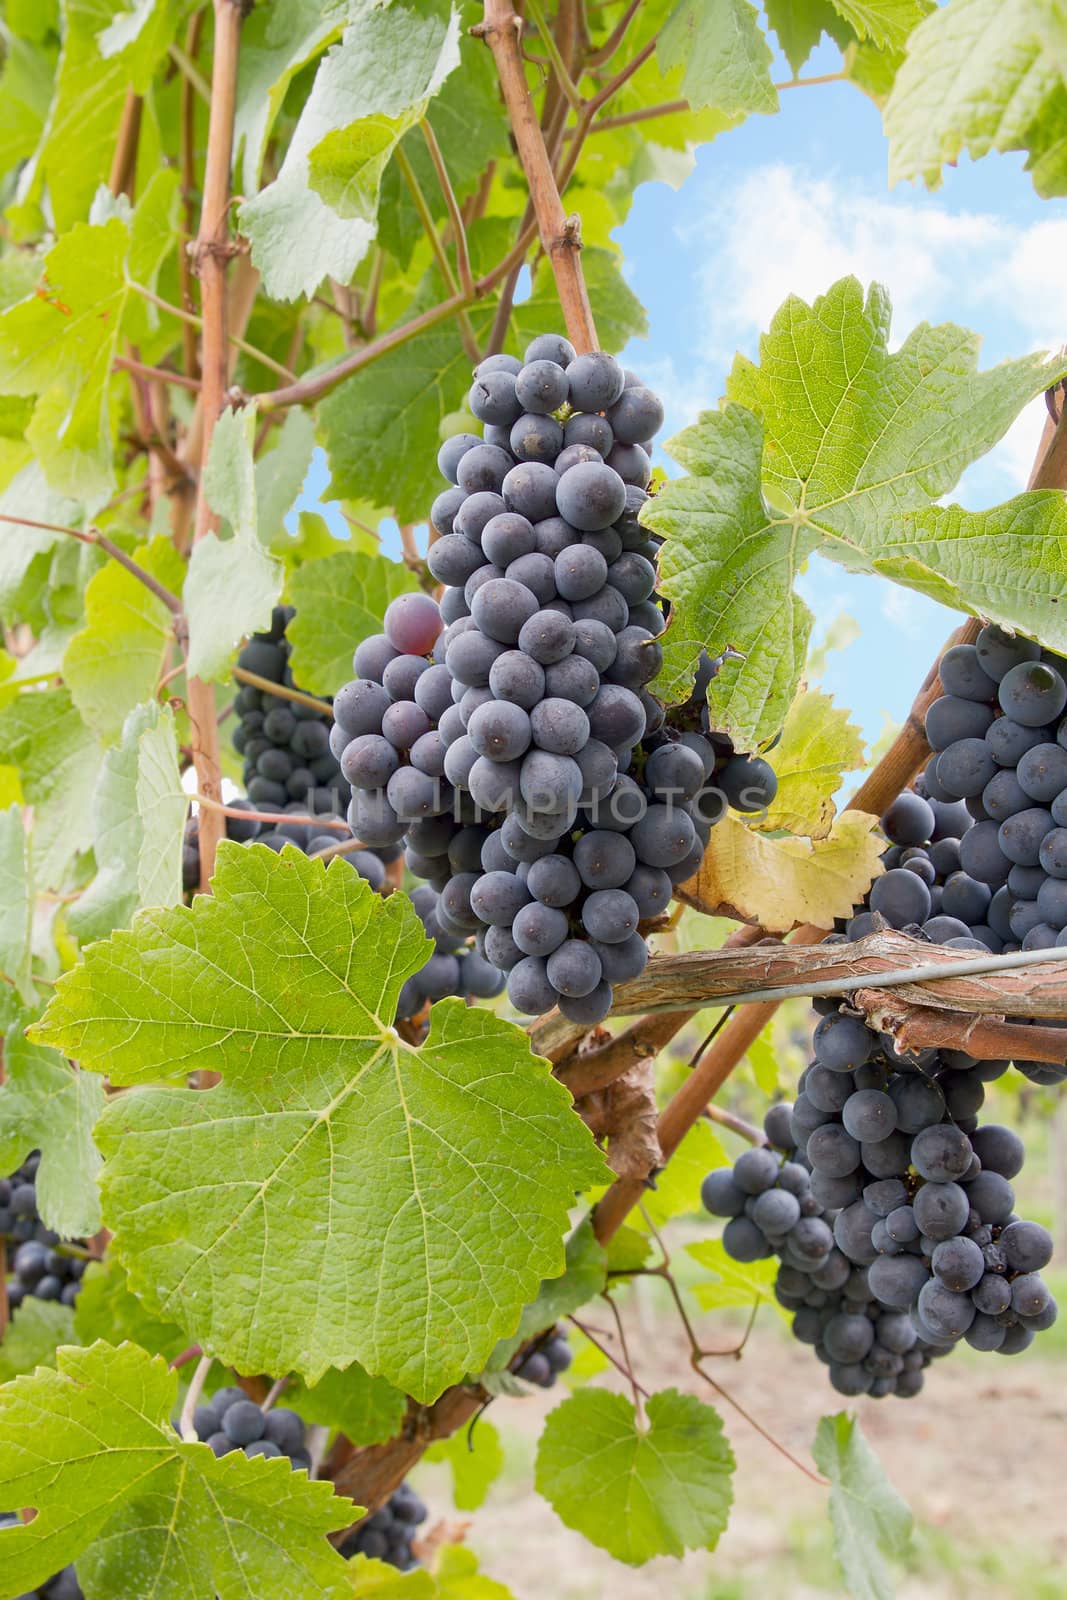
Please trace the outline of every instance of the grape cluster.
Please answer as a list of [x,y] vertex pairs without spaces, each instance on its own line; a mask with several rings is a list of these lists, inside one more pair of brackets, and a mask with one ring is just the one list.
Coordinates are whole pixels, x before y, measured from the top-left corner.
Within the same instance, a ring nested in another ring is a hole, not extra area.
[[440,919],[440,898],[429,885],[419,885],[412,894],[411,900],[427,934],[435,943],[434,953],[420,970],[403,984],[398,1003],[398,1018],[409,1018],[418,1015],[426,1005],[450,995],[479,999],[490,999],[501,993],[505,982],[503,973],[469,945],[466,935],[457,935],[447,930]]
[[[244,761],[243,780],[249,799],[261,810],[267,805],[312,814],[342,813],[350,800],[350,787],[339,771],[338,759],[330,743],[331,723],[328,713],[249,685],[240,685],[234,703],[240,722],[233,735],[233,745]],[[285,631],[294,614],[292,607],[276,606],[269,631],[253,635],[239,652],[237,666],[279,685],[294,688],[289,662],[290,648]]]
[[[66,1567],[35,1589],[17,1596],[15,1600],[84,1600],[83,1592],[76,1575],[74,1567],[71,1565]],[[21,1519],[16,1513],[0,1512],[0,1529],[6,1526],[15,1526],[21,1524]]]
[[[796,1104],[771,1107],[764,1124],[770,1146],[746,1152],[734,1166],[708,1175],[704,1203],[713,1214],[729,1217],[722,1240],[728,1253],[745,1262],[779,1255],[777,1297],[794,1315],[793,1331],[829,1365],[831,1383],[843,1394],[912,1395],[922,1387],[922,1368],[964,1338],[976,1349],[1016,1355],[1056,1319],[1056,1304],[1039,1274],[1053,1253],[1047,1230],[1016,1215],[1011,1181],[1023,1167],[1024,1146],[1011,1129],[978,1122],[987,1084],[1006,1073],[1009,1061],[980,1061],[961,1051],[929,1049],[908,1057],[833,999],[815,1001],[814,1059],[801,1077]],[[926,794],[901,794],[882,818],[889,870],[873,884],[866,903],[831,939],[852,940],[889,924],[955,948],[989,950],[976,902],[969,923],[959,916],[971,878],[959,861],[977,825],[966,804]],[[1060,1081],[1062,1069],[1016,1060],[1017,1068],[1038,1082]],[[878,887],[895,879],[891,897]]]
[[550,334],[533,339],[524,360],[494,355],[478,366],[468,400],[486,435],[460,434],[444,442],[437,461],[450,486],[434,501],[428,567],[444,588],[438,615],[424,596],[403,596],[386,613],[385,633],[359,645],[354,662],[358,678],[338,693],[334,715],[352,741],[341,753],[342,770],[355,790],[348,820],[366,842],[406,840],[406,866],[438,891],[437,925],[457,941],[475,935],[479,954],[507,975],[508,996],[518,1011],[535,1015],[557,1004],[573,1021],[593,1025],[611,1009],[612,985],[640,975],[648,956],[639,925],[665,911],[675,886],[698,870],[711,828],[729,802],[758,810],[775,787],[769,766],[715,746],[707,731],[706,686],[716,667],[710,660],[698,691],[703,710],[668,727],[663,707],[645,687],[660,669],[665,611],[655,592],[657,543],[637,520],[651,475],[649,448],[663,415],[659,400],[605,353],[577,356],[566,340]]
[[311,1458],[306,1449],[305,1426],[301,1417],[293,1411],[279,1406],[266,1411],[254,1403],[239,1386],[218,1389],[209,1402],[196,1407],[193,1420],[197,1438],[208,1445],[217,1457],[241,1450],[246,1456],[287,1457],[294,1470],[311,1471]]
[[517,1376],[530,1383],[547,1390],[554,1386],[559,1375],[570,1367],[573,1356],[565,1331],[556,1325],[540,1338],[537,1343],[514,1369]]
[[428,1509],[416,1492],[405,1481],[393,1494],[386,1503],[362,1522],[340,1545],[340,1554],[347,1559],[360,1555],[383,1561],[402,1571],[408,1571],[419,1565],[412,1548],[417,1529],[428,1517]]
[[61,1236],[46,1226],[38,1211],[35,1182],[40,1159],[40,1152],[33,1152],[10,1178],[0,1178],[0,1250],[6,1238],[12,1276],[7,1285],[8,1304],[13,1311],[29,1296],[72,1306],[79,1292],[86,1265],[85,1260],[60,1253]]
[[[940,668],[944,694],[929,707],[925,732],[934,754],[924,773],[924,791],[929,800],[964,806],[975,825],[961,839],[958,873],[944,884],[939,911],[958,920],[961,930],[995,953],[1067,946],[1067,661],[1024,638],[987,625],[974,645],[959,645],[946,652]],[[890,885],[871,903],[898,926],[900,917],[926,924]],[[909,884],[912,899],[926,904]]]

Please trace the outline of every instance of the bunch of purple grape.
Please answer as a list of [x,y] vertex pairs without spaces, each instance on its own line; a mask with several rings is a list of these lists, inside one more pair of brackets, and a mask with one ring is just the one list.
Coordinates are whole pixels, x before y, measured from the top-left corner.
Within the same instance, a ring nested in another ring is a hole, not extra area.
[[554,1386],[560,1374],[569,1368],[574,1357],[565,1330],[556,1325],[545,1333],[525,1355],[522,1360],[514,1369],[516,1375],[526,1381],[543,1389],[548,1389]]
[[382,1561],[402,1571],[408,1571],[420,1565],[412,1549],[417,1529],[428,1517],[428,1509],[416,1492],[405,1482],[398,1488],[384,1505],[365,1519],[346,1538],[339,1548],[342,1556],[348,1559],[361,1555]]
[[[902,1056],[889,1034],[879,1034],[833,999],[815,1000],[814,1058],[801,1077],[795,1105],[774,1105],[764,1119],[768,1145],[745,1152],[732,1167],[708,1174],[702,1196],[709,1212],[729,1219],[722,1235],[726,1253],[743,1262],[778,1256],[777,1298],[794,1315],[792,1331],[828,1365],[831,1384],[845,1395],[913,1395],[921,1388],[924,1367],[964,1339],[977,1350],[1018,1354],[1055,1321],[1057,1306],[1040,1273],[1052,1256],[1052,1238],[1040,1224],[1017,1217],[1012,1180],[1022,1168],[1025,1149],[1009,1128],[978,1123],[987,1083],[1004,1075],[1010,1062],[978,1060],[958,1050],[932,1049]],[[890,870],[875,882],[864,906],[830,938],[848,942],[887,925],[886,910],[907,932],[960,949],[990,947],[958,919],[961,849],[973,832],[974,818],[962,803],[908,793],[899,797],[882,818]],[[1060,1081],[1064,1072],[1037,1062],[1016,1061],[1015,1066],[1037,1082]],[[905,906],[922,910],[923,920],[902,921]],[[879,895],[879,885],[895,878],[891,896]],[[923,890],[920,904],[910,887],[910,879]]]
[[[235,750],[243,757],[245,790],[257,808],[274,807],[312,814],[342,813],[350,799],[350,787],[341,775],[330,742],[331,723],[329,713],[250,685],[240,684],[233,705],[240,720],[232,738]],[[282,687],[295,688],[289,663],[290,647],[285,631],[294,614],[292,607],[276,606],[269,631],[253,635],[238,653],[237,666]]]
[[429,571],[446,587],[438,611],[425,595],[405,595],[388,607],[384,634],[363,642],[354,654],[357,677],[334,702],[342,772],[354,788],[349,820],[356,835],[369,845],[405,841],[407,867],[438,891],[437,926],[457,941],[475,935],[479,954],[507,975],[508,998],[521,1013],[537,1014],[557,1004],[569,1019],[591,1026],[608,1014],[614,985],[640,975],[649,954],[640,927],[666,911],[676,885],[697,873],[712,826],[730,803],[755,812],[772,799],[776,780],[765,760],[738,755],[708,735],[706,689],[716,665],[708,660],[693,702],[671,721],[647,686],[660,670],[665,609],[655,592],[657,544],[638,521],[651,475],[649,448],[663,415],[659,400],[604,352],[578,356],[566,340],[550,334],[533,340],[523,362],[506,355],[489,357],[476,371],[469,402],[486,435],[454,435],[440,448],[439,467],[451,485],[433,503]]
[[[33,1152],[9,1178],[0,1178],[0,1251],[8,1255],[12,1274],[7,1283],[8,1305],[14,1311],[29,1297],[72,1305],[77,1297],[87,1263],[85,1257],[63,1254],[61,1236],[46,1226],[37,1209],[36,1180],[41,1153]],[[83,1241],[72,1241],[76,1246],[83,1247]],[[0,1269],[4,1260],[0,1254]]]
[[296,1412],[280,1406],[265,1410],[258,1405],[238,1386],[229,1386],[216,1391],[209,1402],[197,1407],[194,1414],[194,1425],[198,1439],[205,1443],[220,1457],[238,1450],[249,1456],[286,1457],[294,1470],[311,1471],[312,1461],[306,1449],[305,1423]]

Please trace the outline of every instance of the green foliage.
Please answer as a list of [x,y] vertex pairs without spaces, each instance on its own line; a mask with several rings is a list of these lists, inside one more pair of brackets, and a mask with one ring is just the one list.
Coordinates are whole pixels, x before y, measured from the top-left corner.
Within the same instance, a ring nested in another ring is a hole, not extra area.
[[[174,641],[173,616],[167,606],[126,568],[112,559],[91,578],[84,591],[86,626],[72,637],[63,656],[63,675],[83,722],[107,743],[119,739],[127,716],[134,706],[152,697]],[[170,541],[158,538],[133,552],[138,563],[169,590],[181,589],[185,567]],[[115,650],[116,637],[122,640],[122,651]]]
[[36,1181],[38,1209],[47,1226],[66,1237],[93,1235],[101,1225],[97,1183],[101,1162],[92,1134],[106,1100],[102,1080],[93,1073],[78,1071],[54,1049],[29,1043],[21,1023],[10,1026],[4,1040],[5,1081],[0,1087],[0,1169],[10,1173],[36,1148],[42,1152]]
[[757,9],[746,0],[680,0],[659,37],[658,60],[664,73],[681,66],[683,94],[697,110],[713,107],[727,114],[777,111],[778,101],[769,70],[773,56],[758,23]]
[[89,800],[102,759],[102,751],[80,717],[66,688],[22,694],[0,713],[0,760],[18,768],[26,802],[34,807],[34,858],[37,883],[42,889],[63,886],[67,869],[77,854],[93,844]]
[[637,1566],[659,1555],[681,1556],[686,1549],[713,1549],[726,1526],[732,1495],[733,1456],[716,1410],[673,1388],[651,1396],[646,1404],[647,1421],[639,1420],[626,1397],[586,1388],[558,1406],[548,1417],[538,1448],[535,1484],[563,1522],[623,1562]]
[[381,631],[381,621],[388,604],[400,594],[417,590],[418,582],[408,569],[380,555],[368,556],[343,549],[323,559],[306,562],[295,573],[289,587],[289,597],[298,612],[286,633],[293,647],[291,661],[295,681],[314,694],[333,695],[353,676],[352,657],[355,647],[368,636]]
[[6,1503],[37,1508],[33,1522],[3,1531],[5,1558],[0,1594],[11,1598],[39,1585],[75,1558],[88,1600],[121,1594],[133,1600],[231,1600],[278,1585],[300,1600],[340,1593],[345,1568],[323,1537],[358,1513],[326,1483],[312,1483],[283,1460],[250,1459],[238,1451],[221,1460],[203,1445],[182,1442],[169,1421],[177,1391],[177,1376],[136,1346],[96,1343],[87,1349],[61,1348],[55,1370],[41,1369],[0,1388],[0,1487]]
[[176,175],[162,171],[153,179],[134,213],[105,196],[101,221],[77,222],[45,256],[37,289],[0,315],[0,393],[38,397],[26,437],[53,488],[97,511],[114,487],[109,373],[122,336],[136,337],[146,326],[145,310],[132,285],[152,286],[162,261],[173,245],[168,216],[176,195]]
[[830,1512],[836,1553],[850,1594],[856,1600],[892,1600],[894,1590],[886,1565],[887,1559],[903,1560],[911,1542],[912,1516],[888,1479],[855,1419],[842,1412],[820,1419],[813,1449],[816,1465],[831,1481]]
[[757,1304],[767,1306],[788,1321],[788,1317],[776,1301],[774,1290],[779,1264],[772,1259],[743,1265],[728,1256],[720,1240],[705,1240],[687,1246],[687,1252],[710,1276],[693,1285],[693,1292],[702,1309],[708,1311],[731,1307],[743,1307],[750,1310]]
[[89,1263],[76,1304],[73,1321],[78,1342],[86,1346],[97,1341],[135,1344],[150,1354],[162,1356],[169,1364],[190,1346],[190,1338],[180,1327],[152,1316],[143,1303],[130,1290],[125,1270],[114,1252],[109,1252],[105,1261]]
[[30,859],[30,841],[23,825],[21,809],[15,804],[0,813],[0,970],[14,985],[21,999],[31,1005],[35,996],[32,980],[32,927],[34,900]]
[[549,1328],[559,1320],[577,1311],[602,1291],[606,1282],[607,1258],[605,1251],[594,1235],[590,1218],[585,1217],[566,1242],[564,1273],[543,1282],[535,1299],[524,1308],[515,1335],[498,1343],[486,1367],[492,1373],[502,1372],[522,1344]]
[[71,1308],[58,1302],[46,1301],[30,1295],[14,1314],[0,1341],[0,1385],[8,1383],[15,1377],[32,1372],[39,1366],[54,1365],[58,1346],[75,1343],[74,1314]]
[[[35,1037],[62,1045],[118,1084],[180,1082],[198,1066],[224,1073],[214,1093],[144,1088],[115,1100],[97,1132],[106,1159],[106,1214],[136,1292],[159,1314],[192,1307],[192,1334],[241,1371],[293,1370],[312,1382],[354,1360],[426,1400],[468,1371],[477,1371],[498,1338],[511,1332],[542,1277],[563,1267],[561,1239],[569,1196],[604,1173],[587,1132],[519,1029],[452,1000],[435,1007],[430,1038],[419,1051],[404,1044],[390,1024],[400,986],[424,961],[428,946],[404,896],[383,901],[340,860],[326,868],[295,851],[223,845],[212,895],[187,908],[145,913],[134,929],[88,949],[83,965],[62,980]],[[267,1271],[273,1290],[254,1320],[247,1317],[247,1287]],[[320,1285],[310,1325],[306,1286],[309,1271]],[[376,1287],[384,1274],[397,1288],[381,1303]],[[482,1196],[475,1211],[466,1202],[472,1181]],[[172,996],[188,996],[183,1016],[176,1013]]]
[[347,283],[374,239],[377,195],[383,168],[399,138],[415,120],[458,62],[458,16],[434,15],[434,6],[397,3],[386,9],[364,3],[352,6],[353,18],[341,41],[323,60],[276,179],[240,209],[241,226],[252,242],[253,258],[272,297],[289,300],[312,294],[326,274]]
[[920,177],[931,189],[940,186],[943,166],[954,163],[965,153],[976,159],[992,151],[1026,151],[1036,191],[1045,197],[1067,194],[1067,154],[1063,137],[1067,120],[1067,89],[1061,15],[1055,0],[956,0],[936,10],[915,30],[885,110],[885,128],[890,144],[890,181]]
[[285,1406],[298,1412],[307,1422],[339,1429],[354,1445],[372,1445],[394,1437],[401,1431],[407,1404],[405,1395],[384,1379],[370,1376],[356,1362],[343,1371],[330,1368],[318,1383],[310,1387],[300,1382],[291,1384],[285,1391]]
[[503,1453],[498,1432],[491,1422],[480,1418],[470,1430],[464,1430],[430,1446],[424,1458],[429,1462],[447,1462],[452,1474],[454,1504],[459,1511],[475,1511],[483,1504],[489,1489],[503,1469]]
[[270,626],[272,609],[281,591],[283,568],[266,553],[259,536],[257,477],[252,453],[257,421],[254,406],[239,412],[226,410],[216,425],[206,469],[205,491],[212,508],[229,523],[232,536],[225,541],[212,532],[196,543],[191,557],[182,597],[189,628],[188,675],[209,679],[225,676],[234,650],[242,636]]
[[97,871],[95,879],[71,908],[68,918],[70,929],[83,941],[104,937],[116,927],[127,925],[141,907],[173,905],[181,896],[181,848],[187,802],[181,784],[173,714],[152,701],[131,710],[123,728],[121,742],[106,751],[92,802],[93,848]]
[[[802,673],[813,618],[793,589],[800,567],[815,550],[854,571],[884,571],[910,586],[979,613],[993,577],[973,558],[976,545],[952,536],[926,540],[912,517],[952,488],[965,467],[997,442],[1027,401],[1056,380],[1063,366],[1033,355],[978,373],[978,338],[955,325],[919,325],[893,354],[889,351],[889,298],[876,285],[866,297],[856,279],[843,279],[810,306],[791,296],[761,340],[759,365],[739,356],[728,379],[726,404],[671,441],[671,452],[690,475],[670,482],[642,509],[644,523],[668,540],[661,556],[661,587],[674,605],[658,687],[668,700],[686,696],[702,646],[715,655],[730,643],[745,659],[725,663],[710,692],[716,719],[746,748],[777,733]],[[1041,596],[1051,594],[1050,555],[1037,541],[999,542],[995,570],[1004,609],[1016,626],[1033,627]],[[902,527],[910,532],[906,559],[893,552]]]

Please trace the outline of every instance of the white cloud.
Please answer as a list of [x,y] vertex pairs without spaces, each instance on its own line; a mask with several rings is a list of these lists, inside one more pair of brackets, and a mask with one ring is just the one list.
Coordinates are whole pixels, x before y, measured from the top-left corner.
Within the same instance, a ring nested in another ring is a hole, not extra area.
[[[665,374],[664,390],[676,422],[690,420],[700,406],[714,403],[737,348],[756,357],[758,337],[789,293],[810,300],[850,272],[867,285],[876,280],[888,289],[893,305],[893,345],[899,344],[917,322],[953,320],[987,334],[984,363],[1056,346],[1063,338],[1062,262],[1067,252],[1067,221],[1045,220],[1026,227],[986,213],[952,211],[906,194],[891,196],[858,190],[855,181],[814,175],[802,167],[779,162],[758,167],[717,197],[715,208],[678,234],[686,252],[699,253],[700,334],[693,341],[691,366]],[[953,497],[972,507],[989,506],[1024,489],[1045,413],[1040,399],[1025,411],[998,446],[968,472]]]

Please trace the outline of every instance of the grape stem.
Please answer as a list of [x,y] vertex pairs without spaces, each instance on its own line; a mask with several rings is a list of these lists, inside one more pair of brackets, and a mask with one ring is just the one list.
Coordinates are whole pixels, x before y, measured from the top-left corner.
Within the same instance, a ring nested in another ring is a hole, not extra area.
[[278,683],[240,667],[233,667],[231,676],[237,681],[279,698],[302,704],[319,711],[325,716],[332,716],[331,702],[314,696],[290,686]]
[[277,826],[293,824],[303,826],[311,825],[320,828],[350,832],[349,824],[339,817],[319,815],[260,812],[226,805],[198,792],[191,797],[195,799],[199,806],[214,814],[227,818],[271,824]]
[[427,117],[419,124],[433,164],[448,214],[457,259],[456,263],[460,286],[468,299],[473,297],[473,279],[466,231],[462,215],[440,146],[433,128]]
[[133,575],[176,616],[182,615],[182,603],[177,597],[116,544],[94,527],[84,530],[79,530],[72,527],[19,516],[5,512],[0,517],[0,522],[65,534],[86,545],[96,545]]
[[184,1442],[197,1442],[198,1437],[194,1423],[194,1416],[201,1397],[206,1379],[213,1364],[213,1357],[202,1354],[192,1376],[182,1406],[179,1423],[179,1431]]

